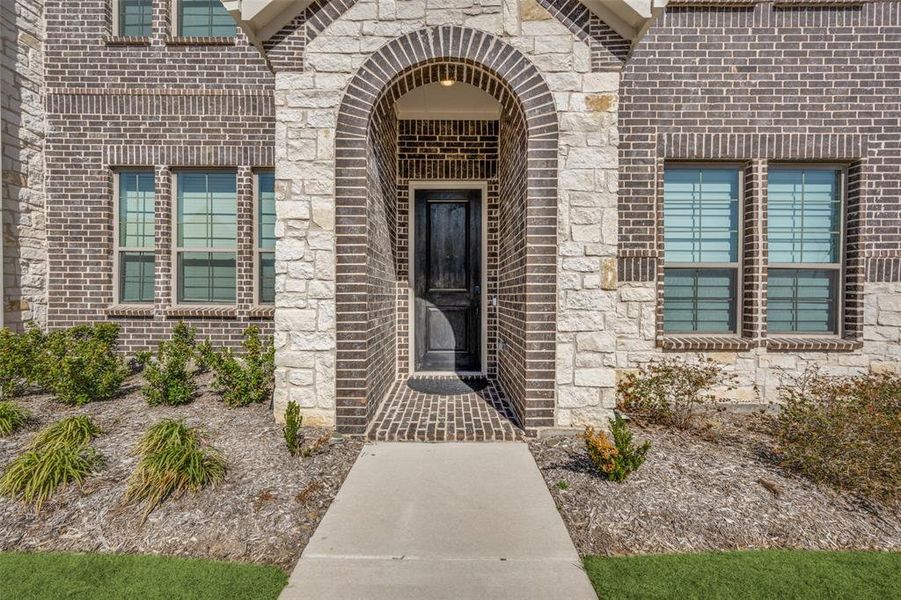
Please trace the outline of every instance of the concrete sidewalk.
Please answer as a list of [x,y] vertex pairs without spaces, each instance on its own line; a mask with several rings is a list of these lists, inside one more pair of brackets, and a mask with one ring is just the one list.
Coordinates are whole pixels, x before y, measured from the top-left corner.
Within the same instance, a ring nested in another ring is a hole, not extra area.
[[365,447],[299,561],[280,599],[284,600],[517,599],[597,600],[572,543],[528,448],[522,443],[451,443],[443,444],[379,443]]

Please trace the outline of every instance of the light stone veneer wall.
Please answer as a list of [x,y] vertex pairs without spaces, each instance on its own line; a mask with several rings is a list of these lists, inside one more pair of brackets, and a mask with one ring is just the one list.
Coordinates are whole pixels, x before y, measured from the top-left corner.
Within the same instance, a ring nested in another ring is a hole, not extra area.
[[0,10],[0,32],[2,36],[2,125],[2,199],[3,289],[2,308],[5,325],[18,330],[29,321],[44,327],[47,318],[46,287],[47,258],[44,199],[44,160],[43,153],[45,130],[43,94],[43,48],[44,24],[42,0],[3,0]]
[[[666,354],[691,361],[705,356],[726,365],[726,371],[735,375],[737,388],[716,390],[722,400],[738,403],[762,404],[779,401],[779,388],[812,367],[822,374],[832,376],[849,376],[869,372],[892,372],[901,374],[901,283],[866,283],[864,290],[864,315],[863,348],[854,351],[804,352],[777,352],[759,348],[743,352],[674,352]],[[616,363],[620,374],[646,363],[663,358],[664,354],[655,344],[655,318],[656,295],[654,283],[625,283],[620,285],[616,310]]]
[[558,261],[557,424],[564,427],[603,421],[613,407],[616,359],[614,330],[616,293],[617,205],[617,115],[618,73],[590,73],[589,48],[533,0],[481,0],[359,1],[306,46],[304,73],[279,73],[276,77],[276,203],[277,221],[275,342],[277,351],[275,413],[280,418],[289,399],[298,402],[308,423],[333,424],[335,417],[335,132],[337,112],[349,79],[372,52],[396,37],[423,28],[448,24],[465,26],[495,34],[524,53],[542,73],[555,98],[559,121],[559,256]]

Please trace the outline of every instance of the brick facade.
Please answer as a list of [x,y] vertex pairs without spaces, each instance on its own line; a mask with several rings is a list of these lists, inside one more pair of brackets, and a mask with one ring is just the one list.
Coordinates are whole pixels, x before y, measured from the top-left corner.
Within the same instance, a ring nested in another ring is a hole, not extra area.
[[[706,3],[674,2],[635,49],[624,70],[620,115],[621,183],[619,205],[621,303],[636,316],[628,339],[620,339],[618,365],[626,368],[654,357],[658,349],[674,351],[711,351],[734,366],[743,384],[737,395],[744,400],[775,400],[777,388],[786,375],[811,363],[828,372],[846,374],[870,367],[890,368],[901,359],[896,343],[899,339],[897,303],[883,299],[874,312],[866,309],[872,295],[897,294],[901,287],[893,265],[901,259],[901,123],[899,77],[901,58],[892,42],[901,34],[901,6],[894,2],[760,2]],[[662,176],[666,161],[713,161],[744,163],[743,298],[739,337],[679,338],[662,334]],[[845,232],[842,331],[840,338],[767,336],[766,322],[766,181],[768,165],[776,163],[828,162],[845,166],[848,180]]]
[[[186,39],[175,37],[169,16],[170,2],[155,0],[151,37],[125,40],[112,36],[110,1],[84,0],[73,13],[71,1],[47,0],[46,5],[45,83],[48,132],[45,149],[48,253],[48,327],[53,328],[106,319],[120,323],[125,350],[138,350],[167,337],[173,324],[182,318],[197,328],[200,335],[222,343],[237,343],[245,326],[254,323],[271,332],[271,308],[254,306],[252,258],[252,170],[274,167],[274,131],[273,76],[259,52],[243,38]],[[184,168],[221,168],[234,171],[238,178],[239,231],[238,236],[238,301],[234,307],[174,307],[172,297],[172,173]],[[118,306],[113,296],[113,172],[121,168],[146,168],[156,171],[156,268],[154,304],[146,306]]]
[[[244,326],[255,322],[274,335],[277,352],[275,411],[279,417],[289,399],[299,402],[309,423],[336,424],[344,432],[363,433],[382,400],[409,371],[408,260],[410,180],[484,180],[488,213],[488,294],[497,294],[497,307],[488,313],[488,376],[526,431],[603,422],[612,410],[617,373],[672,352],[706,353],[738,373],[741,385],[728,397],[742,401],[774,400],[785,375],[812,364],[831,374],[901,366],[901,54],[901,7],[896,1],[674,0],[635,47],[577,0],[481,0],[469,3],[347,1],[316,1],[258,49],[244,38],[180,38],[174,34],[169,0],[154,0],[151,36],[137,39],[114,36],[110,0],[44,0],[3,6],[4,54],[16,59],[4,67],[4,315],[16,327],[30,318],[51,328],[99,320],[121,323],[126,351],[141,349],[163,338],[180,318],[222,343],[236,343]],[[662,173],[668,161],[728,161],[740,168],[743,185],[740,324],[736,336],[666,336],[662,330]],[[778,162],[832,162],[845,167],[848,184],[841,337],[778,337],[767,334],[766,173]],[[237,303],[233,306],[178,306],[173,302],[172,185],[180,169],[229,169],[238,181]],[[156,193],[155,286],[153,304],[119,306],[113,296],[113,181],[117,168],[153,169]],[[405,92],[446,77],[475,85],[501,103],[498,121],[398,121],[392,106]],[[259,169],[276,170],[276,306],[254,304],[253,176]]]

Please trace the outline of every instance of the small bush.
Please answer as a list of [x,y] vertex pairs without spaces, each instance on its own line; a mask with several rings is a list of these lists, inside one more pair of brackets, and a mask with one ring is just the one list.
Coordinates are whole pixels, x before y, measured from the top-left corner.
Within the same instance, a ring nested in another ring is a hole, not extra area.
[[0,437],[4,437],[13,433],[28,423],[31,417],[30,413],[13,402],[9,401],[0,401]]
[[779,445],[778,451],[784,465],[817,482],[828,483],[886,503],[898,504],[901,485],[901,376],[888,374],[874,374],[848,378],[823,377],[810,370],[797,380],[781,389],[782,408],[775,422],[775,432]]
[[69,405],[81,405],[94,401],[109,399],[115,396],[128,373],[125,360],[116,353],[119,329],[117,324],[101,323],[92,326],[84,325],[54,332],[48,335],[41,356],[41,384],[55,394],[58,400]]
[[302,442],[301,429],[303,419],[300,413],[298,404],[293,400],[288,403],[285,415],[285,424],[283,428],[283,434],[289,452],[293,457],[300,451]]
[[155,356],[149,353],[142,354],[140,359],[144,366],[144,378],[146,382],[142,389],[142,393],[150,406],[165,405],[175,406],[189,403],[194,397],[197,387],[189,365],[194,353],[194,331],[180,321],[175,327],[171,339],[160,343]]
[[190,428],[182,421],[166,419],[151,427],[142,437],[134,451],[141,457],[137,467],[130,479],[125,497],[126,502],[145,502],[144,520],[158,506],[170,496],[178,497],[187,492],[195,493],[208,486],[217,484],[225,478],[226,462],[218,452],[204,442],[201,431],[196,428]]
[[682,429],[690,427],[699,406],[717,401],[709,389],[722,385],[732,386],[732,376],[726,373],[722,365],[710,359],[703,359],[695,364],[668,359],[643,365],[638,372],[627,373],[617,386],[618,406],[624,411],[649,421]]
[[271,340],[263,344],[258,327],[252,326],[245,329],[243,342],[244,354],[240,359],[228,348],[220,352],[209,350],[205,351],[204,362],[209,365],[214,374],[213,386],[222,397],[226,404],[231,408],[265,402],[270,399],[273,387],[274,368],[274,347]]
[[0,400],[7,400],[16,396],[25,388],[36,383],[36,378],[39,371],[36,367],[44,341],[44,337],[41,331],[35,326],[29,326],[26,332],[18,335],[7,329],[0,327]]
[[587,426],[583,435],[589,460],[598,472],[610,481],[619,482],[624,481],[628,476],[642,465],[650,448],[650,442],[646,441],[639,446],[635,446],[632,441],[633,436],[624,420],[619,415],[609,421],[613,441],[603,432],[595,432],[593,428]]
[[25,452],[10,463],[0,478],[0,495],[20,498],[24,502],[35,506],[36,512],[59,489],[70,483],[82,485],[86,477],[94,471],[102,462],[100,455],[90,446],[90,442],[101,432],[86,416],[66,418],[43,429],[34,438]]

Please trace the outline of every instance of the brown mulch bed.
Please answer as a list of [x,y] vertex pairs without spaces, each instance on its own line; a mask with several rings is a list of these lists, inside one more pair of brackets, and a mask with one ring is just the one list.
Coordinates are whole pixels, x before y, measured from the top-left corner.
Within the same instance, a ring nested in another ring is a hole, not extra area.
[[[207,390],[209,375],[200,378],[202,394],[192,403],[181,407],[148,407],[139,392],[140,377],[129,379],[122,397],[77,408],[66,407],[41,394],[18,400],[36,416],[35,422],[22,431],[0,440],[0,469],[19,454],[37,429],[66,416],[88,413],[104,432],[93,444],[106,460],[100,471],[87,479],[83,490],[70,487],[47,503],[39,514],[11,499],[0,497],[0,551],[70,551],[156,553],[274,564],[286,569],[292,568],[360,452],[361,442],[350,439],[334,439],[311,458],[291,457],[285,447],[280,427],[266,405],[229,409]],[[206,431],[208,442],[222,452],[228,463],[227,479],[217,487],[163,502],[141,525],[143,506],[121,504],[127,481],[138,460],[130,452],[146,428],[164,418],[179,418]],[[305,436],[311,441],[330,432],[305,427]]]
[[532,441],[529,446],[581,555],[604,555],[770,548],[901,550],[901,514],[897,508],[878,506],[843,492],[819,486],[782,470],[768,453],[773,443],[749,415],[723,415],[699,431],[681,432],[661,428],[632,426],[636,441],[651,440],[652,446],[645,464],[624,483],[609,483],[592,473],[581,440],[573,437],[557,437]]

